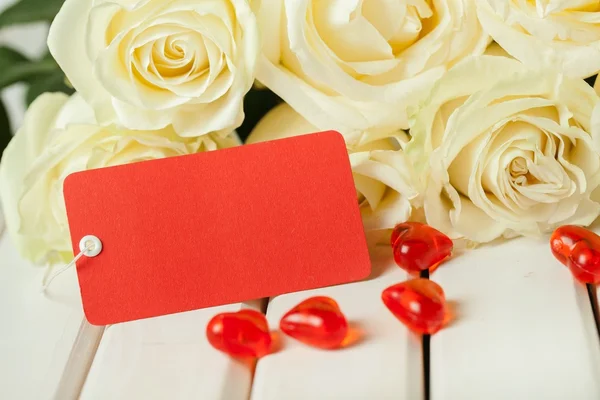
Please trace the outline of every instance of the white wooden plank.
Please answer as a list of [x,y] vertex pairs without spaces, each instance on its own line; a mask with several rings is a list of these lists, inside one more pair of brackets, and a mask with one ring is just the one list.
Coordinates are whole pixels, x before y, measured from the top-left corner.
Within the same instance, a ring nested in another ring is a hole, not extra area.
[[367,281],[351,284],[284,295],[273,298],[267,307],[267,316],[272,329],[278,328],[280,318],[292,307],[309,297],[316,295],[327,295],[336,300],[352,325],[362,333],[362,338],[348,348],[332,351],[314,349],[280,334],[281,346],[280,350],[259,360],[255,375],[251,400],[372,399],[404,399],[417,400],[422,398],[423,388],[421,339],[410,334],[407,330],[387,309],[381,301],[381,293],[387,286],[406,280],[406,274],[393,263],[390,247],[382,247],[373,252],[372,256],[376,278]]
[[208,322],[216,313],[237,311],[243,308],[259,309],[264,302],[255,301],[245,304],[236,304],[113,325],[106,329],[82,392],[81,399],[177,399],[228,400],[247,399],[251,386],[254,363],[246,364],[235,360],[211,347],[206,338],[205,331]]
[[[86,370],[82,367],[92,355],[80,353],[75,359],[70,358],[72,348],[77,339],[83,319],[83,314],[75,270],[69,270],[55,280],[45,294],[40,293],[44,268],[33,266],[21,259],[8,236],[4,234],[0,238],[0,314],[2,325],[0,332],[0,399],[52,399],[59,386],[63,386],[61,398],[74,398]],[[62,384],[61,379],[64,368],[69,363],[80,375],[69,376]],[[100,331],[94,331],[94,335],[99,335]]]
[[440,267],[431,277],[445,289],[448,300],[456,302],[457,319],[454,323],[434,336],[431,343],[431,391],[433,400],[508,399],[600,399],[600,347],[586,286],[574,283],[568,270],[554,259],[549,249],[548,238],[538,239],[517,239],[494,246],[484,246],[476,250],[468,251]]

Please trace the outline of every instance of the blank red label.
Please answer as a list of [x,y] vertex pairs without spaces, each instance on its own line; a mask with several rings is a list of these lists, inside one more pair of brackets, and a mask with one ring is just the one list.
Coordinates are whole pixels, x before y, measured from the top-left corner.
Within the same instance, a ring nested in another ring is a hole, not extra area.
[[102,241],[103,251],[94,258],[82,257],[76,264],[85,315],[91,324],[104,325],[186,311],[360,280],[369,275],[371,267],[346,148],[342,136],[334,131],[301,136],[222,150],[86,171],[70,175],[65,181],[64,192],[74,252],[79,253],[79,242],[84,235],[95,235]]

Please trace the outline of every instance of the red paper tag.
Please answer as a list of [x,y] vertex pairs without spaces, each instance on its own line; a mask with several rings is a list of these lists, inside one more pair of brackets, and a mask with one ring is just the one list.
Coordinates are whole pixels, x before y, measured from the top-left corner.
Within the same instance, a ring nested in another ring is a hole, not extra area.
[[104,325],[186,311],[360,280],[369,275],[371,267],[346,148],[342,136],[335,131],[308,135],[222,150],[86,171],[70,175],[65,181],[64,192],[74,252],[79,254],[79,242],[85,235],[94,235],[102,241],[103,251],[94,258],[82,257],[76,264],[85,315],[91,324]]

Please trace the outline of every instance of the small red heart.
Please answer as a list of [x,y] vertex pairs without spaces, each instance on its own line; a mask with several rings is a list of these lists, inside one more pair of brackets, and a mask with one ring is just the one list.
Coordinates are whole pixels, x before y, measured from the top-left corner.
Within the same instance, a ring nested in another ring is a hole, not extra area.
[[437,284],[431,280],[418,278],[406,281],[387,288],[382,292],[382,300],[391,313],[411,330],[420,334],[432,334],[440,330],[443,326],[447,318],[447,312],[444,293],[442,288]]
[[262,313],[252,310],[243,310],[233,313],[221,313],[212,318],[209,322],[206,329],[206,333],[209,343],[216,349],[228,354],[233,357],[248,357],[259,358],[269,353],[271,345],[271,338],[266,318]]
[[553,233],[550,240],[550,244],[553,255],[562,263],[567,266],[575,278],[580,282],[596,284],[600,283],[600,236],[591,231],[579,226],[569,225],[558,227]]
[[337,302],[329,297],[320,296],[310,298],[300,303],[285,314],[280,321],[280,328],[282,332],[308,345],[320,348],[329,349],[336,348],[342,345],[348,333],[348,323]]
[[453,242],[449,237],[430,226],[421,223],[413,222],[405,222],[396,226],[392,233],[391,240],[395,262],[402,268],[408,272],[413,273],[418,273],[421,271],[434,269],[442,262],[451,256],[453,248]]

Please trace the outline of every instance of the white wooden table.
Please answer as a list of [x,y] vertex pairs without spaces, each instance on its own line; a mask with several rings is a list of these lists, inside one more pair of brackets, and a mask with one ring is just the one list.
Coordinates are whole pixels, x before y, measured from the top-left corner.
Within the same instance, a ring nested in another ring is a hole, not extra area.
[[[436,271],[431,277],[443,286],[457,316],[452,324],[431,338],[430,354],[424,354],[421,339],[409,333],[387,310],[380,301],[380,293],[385,287],[405,279],[406,275],[391,260],[389,247],[372,247],[374,273],[369,281],[280,296],[268,301],[254,301],[99,328],[88,325],[84,320],[74,270],[58,278],[45,296],[39,292],[43,270],[21,260],[5,233],[0,239],[0,399],[199,399],[207,400],[352,399],[425,399],[424,360],[428,358],[430,377],[428,390],[431,399],[449,400],[488,399],[600,399],[600,343],[586,286],[573,283],[568,271],[553,259],[545,240],[519,239],[495,246],[482,247],[457,256]],[[271,326],[276,327],[283,312],[314,293],[328,295],[337,300],[358,336],[354,344],[343,350],[325,351],[310,348],[288,338],[280,337],[280,350],[253,365],[237,362],[210,347],[204,336],[205,325],[215,313],[249,307],[266,311]]]

